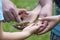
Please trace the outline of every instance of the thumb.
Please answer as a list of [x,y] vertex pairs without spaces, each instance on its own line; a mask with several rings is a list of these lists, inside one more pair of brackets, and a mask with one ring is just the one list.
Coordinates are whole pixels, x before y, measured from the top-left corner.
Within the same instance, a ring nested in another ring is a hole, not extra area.
[[47,21],[52,20],[48,17],[43,17],[45,18],[39,18],[40,21]]
[[47,17],[39,18],[39,20],[44,21],[53,21],[57,19],[59,17],[57,16],[49,16],[51,17]]

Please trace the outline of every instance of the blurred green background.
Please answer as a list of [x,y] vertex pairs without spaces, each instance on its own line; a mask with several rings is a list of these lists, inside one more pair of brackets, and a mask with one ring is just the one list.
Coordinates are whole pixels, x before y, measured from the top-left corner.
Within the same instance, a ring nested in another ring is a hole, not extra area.
[[[19,8],[24,8],[28,10],[33,10],[36,6],[38,4],[39,0],[12,0],[13,3]],[[42,35],[38,35],[34,34],[25,40],[50,40],[50,32],[47,33]],[[17,32],[21,30],[18,30],[12,27],[14,26],[11,26],[17,23],[15,22],[6,22],[4,23],[3,24],[3,30],[7,32]]]

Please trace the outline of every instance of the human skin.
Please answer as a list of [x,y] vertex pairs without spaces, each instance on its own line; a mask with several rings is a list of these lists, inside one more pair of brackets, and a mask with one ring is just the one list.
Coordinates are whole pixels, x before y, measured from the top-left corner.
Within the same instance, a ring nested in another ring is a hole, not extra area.
[[44,20],[49,21],[49,23],[47,27],[47,28],[43,34],[46,33],[51,30],[59,23],[60,23],[60,15],[56,16],[52,16],[41,18],[38,19],[41,21],[46,21]]
[[[52,16],[52,12],[53,2],[52,4],[53,0],[40,0],[35,9],[31,11],[33,12],[30,13],[34,14],[32,13],[36,13],[38,14],[39,13],[39,17],[37,18],[44,18],[42,17]],[[42,22],[43,21],[38,21],[42,23],[39,24],[42,24],[43,22],[43,26],[42,29],[41,28],[35,33],[39,34],[41,30],[43,30],[45,29],[48,23],[47,21]],[[26,18],[27,18],[27,17],[26,16]],[[30,19],[29,18],[29,20],[30,20]],[[38,11],[38,12],[37,12],[37,11]]]
[[23,12],[26,16],[27,14],[27,10],[25,9],[21,9],[16,7],[16,6],[12,1],[8,0],[2,0],[2,6],[4,19],[5,22],[8,21],[6,22],[15,21],[19,23],[21,22],[21,19],[19,13],[22,14],[21,12]]
[[[37,24],[38,22],[36,24],[33,23],[28,26],[26,28],[24,28],[22,32],[12,32],[11,34],[10,32],[4,32],[3,30],[1,30],[2,28],[1,24],[0,24],[0,38],[1,40],[22,40],[25,39],[34,33],[33,33],[36,32],[38,28],[39,29],[41,27],[41,25]],[[1,22],[0,22],[1,23]]]
[[[39,3],[41,6],[41,10],[39,16],[39,18],[44,18],[45,17],[52,16],[53,3],[53,0],[40,0],[40,3]],[[44,31],[48,28],[46,27],[49,22],[47,21],[43,21],[45,22],[41,21],[39,22],[43,22],[41,24],[43,23],[42,29],[41,27],[37,32],[37,34],[43,34],[44,32],[42,31]]]

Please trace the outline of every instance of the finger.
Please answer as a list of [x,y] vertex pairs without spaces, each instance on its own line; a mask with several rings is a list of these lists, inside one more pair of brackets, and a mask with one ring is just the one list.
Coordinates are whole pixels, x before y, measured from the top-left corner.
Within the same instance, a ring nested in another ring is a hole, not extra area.
[[45,29],[39,33],[37,34],[43,34],[47,32],[53,28],[55,24],[52,20]]
[[40,27],[36,33],[37,33],[37,34],[44,30],[48,24],[48,21],[44,21],[44,24],[42,24],[41,29]]
[[36,34],[41,30],[39,29],[43,28],[43,26],[42,21],[39,21],[35,24],[41,27],[35,32]]
[[49,21],[53,20],[53,21],[57,18],[59,17],[57,16],[48,16],[50,17],[39,18],[39,20],[43,20],[44,22],[44,20]]
[[3,11],[4,20],[8,22],[9,20],[10,22],[10,19],[7,14],[7,11]]
[[11,12],[10,10],[6,12],[8,13],[7,14],[11,21],[15,21],[15,17],[14,16]]
[[28,17],[28,13],[24,10],[19,10],[18,15],[22,17],[21,18],[22,21]]
[[18,12],[11,8],[10,10],[11,12],[14,16],[16,21],[20,23],[20,19],[18,15]]
[[31,29],[31,31],[35,32],[42,26],[40,25],[34,24],[36,25],[34,25],[30,27]]
[[33,27],[34,23],[33,23],[29,25],[22,30],[26,31],[24,30],[29,30],[29,31],[33,30]]
[[39,20],[35,26],[36,32],[34,33],[38,34],[39,31],[40,33],[40,28],[42,31],[42,27],[44,30],[43,24],[40,24],[43,22],[40,21]]
[[24,14],[28,15],[27,10],[22,10],[24,9],[18,11],[18,13],[19,15]]
[[47,17],[43,17],[45,18],[39,18],[40,21],[47,21],[52,20]]
[[19,15],[17,15],[17,11],[15,11],[15,9],[12,8],[8,10],[16,17]]
[[44,28],[45,27],[48,25],[48,21],[44,21],[43,24]]

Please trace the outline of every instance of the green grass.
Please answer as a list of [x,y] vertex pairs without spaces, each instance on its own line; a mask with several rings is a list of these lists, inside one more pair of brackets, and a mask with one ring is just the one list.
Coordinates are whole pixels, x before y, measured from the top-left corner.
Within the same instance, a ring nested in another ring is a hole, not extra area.
[[[16,4],[17,7],[20,8],[24,8],[28,10],[31,10],[35,8],[38,3],[39,0],[12,0],[13,3]],[[49,40],[50,38],[50,32],[47,33],[43,35],[38,35],[34,34],[25,40]],[[3,23],[3,30],[7,32],[16,32],[21,30],[18,30],[12,27],[12,25],[16,23],[17,22],[8,22],[10,23],[7,22],[5,23]]]

